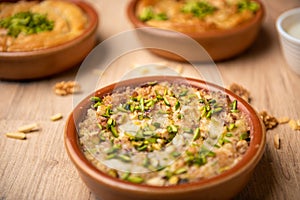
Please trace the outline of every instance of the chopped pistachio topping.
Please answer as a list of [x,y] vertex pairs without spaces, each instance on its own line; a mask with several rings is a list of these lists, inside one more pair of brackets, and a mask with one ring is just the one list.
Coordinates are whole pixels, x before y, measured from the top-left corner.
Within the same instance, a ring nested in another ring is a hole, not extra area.
[[255,11],[259,10],[260,6],[257,2],[246,0],[242,0],[238,3],[237,7],[238,5],[238,11],[241,12],[245,10],[248,10],[252,12],[257,12]]
[[141,21],[158,20],[162,21],[163,20],[167,20],[168,18],[166,14],[164,13],[157,13],[154,11],[152,6],[149,6],[144,8],[139,16],[139,18]]
[[[102,166],[101,171],[115,164],[119,167],[114,166],[115,173],[110,172],[111,168],[106,172],[113,176],[132,183],[143,184],[158,183],[162,185],[173,185],[191,182],[203,177],[190,173],[199,173],[207,168],[217,174],[230,168],[235,162],[228,164],[231,160],[222,164],[225,154],[232,151],[231,147],[237,146],[238,141],[242,145],[247,145],[250,140],[250,134],[246,121],[241,120],[243,112],[231,112],[238,111],[237,101],[232,100],[221,92],[209,91],[175,83],[159,82],[153,82],[137,87],[120,88],[117,92],[99,97],[89,98],[92,105],[88,112],[94,113],[95,120],[94,131],[89,127],[84,127],[85,121],[80,126],[79,138],[85,153],[95,158],[92,162],[96,165]],[[130,169],[140,169],[149,172],[148,176]],[[235,154],[240,159],[241,154]],[[96,159],[101,159],[97,164]],[[148,179],[154,177],[153,181]],[[221,119],[220,124],[217,119]],[[247,151],[247,146],[243,146]],[[219,123],[220,127],[216,128]]]
[[182,12],[186,13],[190,13],[197,17],[202,18],[203,18],[208,15],[213,13],[216,9],[215,7],[208,3],[204,1],[190,1],[186,3],[185,4],[182,9]]
[[52,21],[48,20],[46,15],[44,14],[35,13],[29,12],[19,12],[14,15],[0,20],[0,27],[7,29],[7,35],[12,36],[17,38],[20,33],[29,34],[34,34],[46,31],[50,31],[53,30],[54,26],[54,21]]

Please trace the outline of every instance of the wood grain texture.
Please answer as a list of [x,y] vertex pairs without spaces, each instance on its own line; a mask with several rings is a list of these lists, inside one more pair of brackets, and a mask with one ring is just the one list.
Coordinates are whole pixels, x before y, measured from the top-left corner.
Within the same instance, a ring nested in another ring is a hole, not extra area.
[[[55,95],[51,90],[55,83],[64,80],[75,80],[79,67],[51,78],[28,82],[16,82],[0,81],[0,200],[55,199],[76,200],[87,199],[96,200],[95,196],[88,190],[78,175],[75,168],[67,157],[63,142],[63,132],[65,120],[73,107],[73,96],[60,97]],[[241,55],[233,59],[216,63],[225,86],[235,82],[247,88],[251,93],[252,100],[251,104],[259,111],[266,110],[271,114],[277,117],[289,116],[294,119],[300,119],[300,76],[295,75],[289,68],[282,55],[275,26],[275,20],[283,11],[300,6],[300,0],[271,1],[263,0],[266,10],[263,28],[253,46]],[[292,131],[289,126],[285,124],[267,132],[267,146],[263,157],[256,169],[249,183],[245,188],[235,199],[248,199],[289,200],[300,199],[300,131]],[[128,0],[116,0],[112,1],[98,0],[87,0],[99,11],[100,25],[98,32],[100,41],[104,41],[114,35],[133,28],[126,17],[126,7]],[[85,72],[88,77],[98,80],[96,88],[121,79],[128,71],[132,70],[134,65],[155,62],[168,64],[177,70],[179,63],[165,60],[155,56],[147,51],[137,51],[116,59],[101,77],[100,72],[90,71]],[[29,124],[37,121],[41,128],[39,131],[28,134],[27,140],[22,141],[4,137],[6,132],[14,131],[21,125]],[[181,64],[183,68],[182,75],[200,77],[195,73],[195,69],[185,64]],[[281,140],[281,149],[275,149],[273,143],[273,137],[277,132]],[[55,122],[50,120],[50,116],[59,112],[63,114],[63,119]],[[83,88],[88,86],[83,84]]]

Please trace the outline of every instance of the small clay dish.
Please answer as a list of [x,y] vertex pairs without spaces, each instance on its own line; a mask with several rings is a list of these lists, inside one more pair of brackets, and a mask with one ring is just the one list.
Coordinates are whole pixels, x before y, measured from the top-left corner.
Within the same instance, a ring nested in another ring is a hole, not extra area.
[[106,94],[112,93],[116,86],[135,86],[155,81],[166,81],[172,83],[183,77],[169,76],[154,76],[149,77],[130,79],[103,87],[87,97],[76,106],[66,122],[64,139],[65,145],[68,155],[78,171],[80,176],[89,189],[100,199],[111,200],[130,200],[134,199],[153,200],[172,200],[195,199],[231,199],[242,190],[249,180],[255,168],[262,156],[264,152],[266,140],[266,135],[265,130],[255,110],[246,102],[241,98],[228,90],[213,84],[201,80],[189,78],[185,78],[186,82],[193,87],[202,88],[219,91],[229,96],[230,100],[237,100],[239,111],[245,113],[250,129],[250,135],[251,141],[248,149],[241,160],[232,168],[218,175],[206,179],[202,179],[196,182],[170,186],[153,186],[141,184],[130,183],[108,175],[100,171],[90,162],[86,158],[79,143],[78,124],[82,121],[91,105],[90,97],[95,96],[103,97]]
[[[138,31],[138,36],[141,42],[154,53],[160,56],[170,59],[180,61],[205,62],[213,60],[214,61],[222,61],[231,58],[240,54],[250,47],[255,40],[260,30],[264,15],[265,12],[262,3],[258,0],[253,0],[260,5],[260,9],[256,12],[254,17],[247,21],[241,24],[228,29],[219,29],[200,32],[188,32],[180,31],[181,34],[175,31],[151,27],[154,29],[149,29],[150,26],[139,19],[136,13],[139,0],[132,0],[129,4],[127,10],[127,14],[130,21],[135,28],[143,28]],[[185,37],[189,37],[201,45],[206,52],[204,53],[200,50],[195,50],[195,48],[191,46],[190,42]],[[156,48],[150,48],[153,43]],[[172,49],[172,51],[168,50]]]
[[296,74],[300,75],[300,31],[299,33],[300,25],[300,21],[299,23],[300,15],[300,8],[293,8],[295,9],[288,10],[281,14],[278,18],[276,22],[276,26],[278,33],[281,45],[283,55],[284,55],[286,61],[291,68]]
[[[81,9],[85,14],[89,23],[81,35],[71,40],[53,47],[29,51],[20,51],[0,52],[0,79],[9,80],[22,80],[39,79],[60,73],[78,65],[94,47],[96,43],[96,33],[98,25],[98,15],[94,8],[89,4],[83,1],[71,0],[67,0],[72,3],[73,3]],[[18,3],[18,1],[14,1],[14,3]]]

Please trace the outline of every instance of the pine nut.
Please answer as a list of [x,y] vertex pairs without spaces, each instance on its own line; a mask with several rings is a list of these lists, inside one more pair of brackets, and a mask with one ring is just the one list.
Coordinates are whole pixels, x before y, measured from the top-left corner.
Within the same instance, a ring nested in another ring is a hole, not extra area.
[[60,113],[58,113],[56,114],[50,117],[52,118],[49,118],[53,121],[55,121],[59,120],[63,118],[63,115]]
[[280,141],[279,136],[280,135],[276,134],[274,136],[274,145],[276,149],[279,149],[280,147]]
[[26,137],[25,133],[17,132],[9,132],[11,133],[6,133],[6,136],[10,138],[18,139],[22,140],[27,138]]
[[37,123],[32,123],[34,124],[30,124],[19,127],[18,130],[20,132],[27,133],[38,130],[39,128]]

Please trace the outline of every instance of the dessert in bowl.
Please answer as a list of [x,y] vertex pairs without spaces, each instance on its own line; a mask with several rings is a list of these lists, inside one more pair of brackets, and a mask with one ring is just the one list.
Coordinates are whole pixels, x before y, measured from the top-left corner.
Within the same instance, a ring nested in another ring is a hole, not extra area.
[[65,144],[68,154],[86,185],[101,199],[194,199],[198,198],[213,199],[228,199],[234,197],[245,186],[264,151],[265,141],[265,132],[259,118],[253,108],[242,99],[224,88],[196,79],[173,76],[156,76],[152,77],[130,79],[104,87],[84,99],[74,110],[69,117],[65,129]]
[[[159,1],[153,0],[134,0],[130,2],[127,12],[129,19],[135,28],[147,28],[151,27],[158,30],[144,29],[144,34],[139,34],[142,43],[163,43],[163,42],[176,44],[187,51],[194,52],[181,42],[183,34],[195,40],[203,47],[214,61],[224,60],[235,56],[246,50],[255,40],[259,32],[264,14],[264,8],[260,1],[252,0],[205,1],[197,0],[188,1],[184,0],[180,1],[170,0]],[[158,49],[151,49],[153,52],[165,57],[181,61],[185,61],[185,59],[173,53]],[[203,57],[195,55],[191,61],[207,61],[207,57]]]
[[66,70],[79,64],[94,46],[96,42],[96,34],[98,23],[98,15],[92,6],[82,1],[57,1],[47,0],[45,1],[28,1],[2,2],[0,5],[1,9],[0,16],[0,78],[15,80],[22,80],[40,78],[52,75]]

